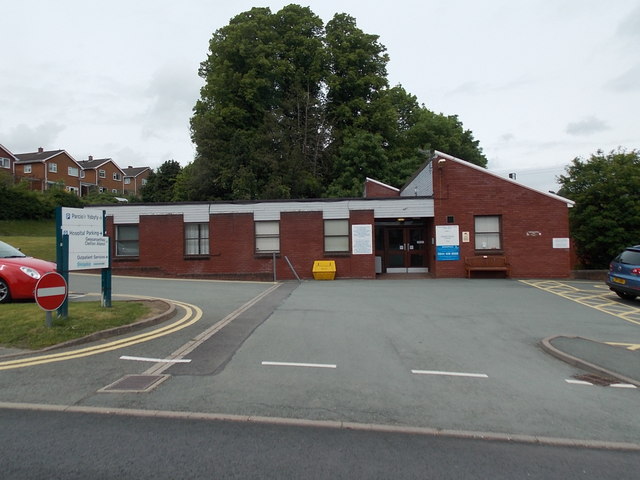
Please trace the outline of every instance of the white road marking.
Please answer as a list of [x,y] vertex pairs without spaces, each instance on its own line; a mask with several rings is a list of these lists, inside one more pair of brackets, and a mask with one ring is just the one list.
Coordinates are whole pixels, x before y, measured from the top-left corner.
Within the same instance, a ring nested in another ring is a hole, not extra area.
[[475,373],[453,372],[442,371],[420,370],[411,370],[412,374],[429,375],[454,376],[464,377],[483,378],[488,378],[488,375],[480,373]]
[[593,386],[593,383],[585,381],[573,379],[565,379],[566,382],[570,384],[581,385],[588,385]]
[[127,360],[140,361],[158,363],[189,363],[192,361],[189,359],[168,359],[150,358],[146,357],[126,356],[121,356],[120,359],[123,360]]
[[633,389],[637,388],[636,385],[624,383],[617,383],[615,384],[611,384],[610,387],[623,388],[629,388]]
[[299,367],[322,368],[329,368],[334,369],[338,366],[334,364],[319,364],[305,363],[283,362],[275,362],[263,361],[262,364],[264,366],[290,366]]

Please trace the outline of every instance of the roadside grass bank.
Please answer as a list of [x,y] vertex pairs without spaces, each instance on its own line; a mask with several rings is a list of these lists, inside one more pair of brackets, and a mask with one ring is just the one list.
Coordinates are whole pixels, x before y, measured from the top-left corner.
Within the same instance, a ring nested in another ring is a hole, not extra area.
[[26,255],[55,262],[56,261],[55,236],[55,220],[2,220],[0,223],[0,240],[9,244],[19,249]]
[[132,301],[113,302],[112,308],[103,308],[98,300],[88,302],[69,302],[69,315],[66,319],[56,318],[57,312],[52,312],[53,320],[51,329],[45,325],[45,318],[46,314],[36,303],[21,303],[0,305],[0,345],[11,348],[37,350],[86,336],[94,333],[112,328],[131,324],[149,317],[155,313],[148,302]]

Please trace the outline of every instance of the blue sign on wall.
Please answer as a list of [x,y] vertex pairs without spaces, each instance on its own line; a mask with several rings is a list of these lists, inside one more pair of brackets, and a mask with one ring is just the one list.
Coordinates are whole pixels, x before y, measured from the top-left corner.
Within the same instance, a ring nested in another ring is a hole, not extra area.
[[459,245],[441,245],[436,247],[436,259],[439,261],[449,261],[460,260],[460,249]]

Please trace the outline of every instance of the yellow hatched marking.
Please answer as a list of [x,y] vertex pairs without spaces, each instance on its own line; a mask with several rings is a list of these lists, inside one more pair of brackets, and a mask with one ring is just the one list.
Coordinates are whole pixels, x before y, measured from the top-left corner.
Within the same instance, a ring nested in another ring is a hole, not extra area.
[[640,350],[640,344],[627,343],[613,342],[604,342],[607,344],[613,346],[620,346],[632,351],[635,351]]
[[594,294],[592,290],[582,290],[576,287],[556,281],[539,281],[521,280],[520,282],[541,290],[549,292],[583,305],[617,317],[634,324],[640,325],[640,308],[635,307],[612,301],[610,298],[611,293],[607,290],[599,294]]

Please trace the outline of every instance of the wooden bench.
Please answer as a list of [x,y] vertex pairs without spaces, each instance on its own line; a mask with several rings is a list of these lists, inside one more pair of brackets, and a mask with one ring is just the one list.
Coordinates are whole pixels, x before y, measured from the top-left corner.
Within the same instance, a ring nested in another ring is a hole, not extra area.
[[483,255],[479,256],[465,257],[465,266],[467,278],[471,278],[471,273],[474,271],[504,271],[508,278],[510,275],[510,265],[506,256],[488,255]]

